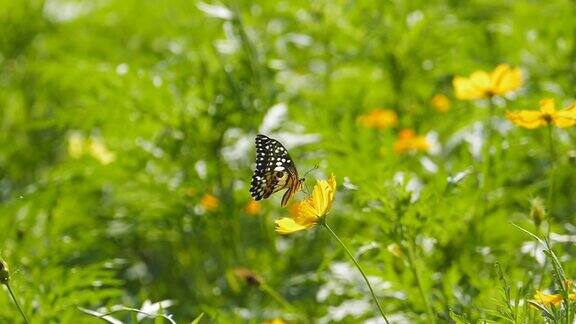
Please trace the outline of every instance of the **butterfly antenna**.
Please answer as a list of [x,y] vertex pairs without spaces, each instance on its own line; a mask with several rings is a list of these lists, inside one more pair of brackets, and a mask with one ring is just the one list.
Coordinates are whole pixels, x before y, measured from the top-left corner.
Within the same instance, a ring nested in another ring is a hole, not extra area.
[[318,164],[315,164],[314,167],[309,170],[305,173],[303,177],[305,178],[310,172],[319,168]]
[[[312,171],[318,169],[318,164],[315,164],[315,166],[306,172],[303,177],[305,179],[306,176]],[[306,190],[304,190],[306,194],[306,195],[310,195],[310,190],[306,181],[304,181],[305,187]]]

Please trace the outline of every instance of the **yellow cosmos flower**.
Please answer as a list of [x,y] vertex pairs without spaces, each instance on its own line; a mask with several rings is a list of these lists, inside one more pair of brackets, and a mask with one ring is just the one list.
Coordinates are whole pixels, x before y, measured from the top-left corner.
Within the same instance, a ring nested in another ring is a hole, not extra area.
[[408,152],[413,151],[426,151],[430,148],[430,144],[427,139],[423,136],[418,136],[413,130],[409,129],[403,129],[399,134],[398,140],[394,143],[393,149],[394,153],[399,154]]
[[553,124],[558,127],[564,128],[576,125],[576,103],[574,103],[562,110],[556,110],[554,99],[542,99],[540,102],[540,111],[530,110],[524,110],[513,112],[507,112],[506,117],[513,123],[518,126],[530,129],[533,129],[550,124]]
[[209,194],[205,194],[201,199],[200,204],[209,212],[217,210],[219,206],[219,200],[216,196]]
[[259,202],[252,200],[248,202],[245,208],[245,213],[249,215],[256,215],[260,213],[261,209],[261,205]]
[[446,95],[442,94],[437,94],[432,98],[431,103],[432,107],[433,106],[436,111],[443,113],[449,111],[451,106],[451,102],[449,98]]
[[358,123],[365,127],[370,128],[383,129],[391,127],[397,125],[398,119],[397,114],[392,110],[387,109],[383,109],[377,108],[366,114],[360,115],[358,118]]
[[334,175],[333,175],[327,180],[318,180],[313,190],[312,195],[303,201],[298,203],[293,208],[298,212],[288,217],[275,221],[276,227],[276,232],[280,234],[290,234],[295,232],[313,227],[321,221],[330,211],[336,190],[336,183]]
[[499,64],[493,72],[479,71],[475,71],[468,77],[456,76],[453,80],[453,86],[455,90],[455,94],[458,99],[465,100],[471,100],[503,95],[519,88],[522,84],[522,71],[518,68],[512,69],[506,64]]

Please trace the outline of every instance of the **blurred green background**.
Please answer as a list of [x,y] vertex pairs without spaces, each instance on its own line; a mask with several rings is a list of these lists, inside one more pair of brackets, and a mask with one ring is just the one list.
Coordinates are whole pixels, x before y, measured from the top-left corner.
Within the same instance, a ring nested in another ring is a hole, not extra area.
[[[10,267],[12,289],[33,323],[100,322],[79,308],[107,312],[117,305],[153,311],[143,306],[165,301],[162,308],[178,322],[189,322],[204,312],[203,322],[260,322],[278,317],[293,322],[378,322],[378,313],[359,274],[326,231],[319,229],[282,237],[274,232],[274,220],[288,216],[290,210],[279,207],[280,194],[247,211],[254,158],[253,138],[259,131],[279,139],[290,151],[301,174],[317,165],[307,183],[334,173],[340,186],[329,222],[355,252],[368,274],[392,323],[423,322],[448,322],[504,321],[508,310],[497,262],[511,290],[518,322],[543,322],[543,317],[527,303],[537,288],[555,291],[551,267],[530,237],[510,225],[511,221],[538,233],[530,214],[530,199],[538,196],[546,200],[551,162],[546,129],[530,130],[516,128],[503,118],[506,110],[537,109],[540,98],[553,97],[563,107],[576,97],[576,2],[565,0],[544,1],[452,0],[422,1],[258,1],[208,2],[183,0],[141,1],[0,0],[0,255]],[[453,97],[452,78],[479,70],[491,70],[501,62],[523,69],[523,88],[506,98],[496,98],[494,164],[487,204],[478,203],[483,167],[480,151],[488,101],[458,101]],[[557,152],[553,206],[544,225],[568,276],[575,273],[576,154],[574,129],[555,130]],[[392,147],[402,128],[409,128],[433,141],[430,151],[395,155]],[[397,126],[381,129],[362,127],[357,118],[376,108],[392,109],[398,116]],[[0,322],[19,321],[18,312],[7,292],[0,294]],[[452,103],[448,112],[438,112],[430,102],[435,94],[446,94]],[[249,270],[265,283],[264,288],[247,281],[240,268]],[[126,322],[140,321],[127,311],[112,315]],[[292,308],[270,297],[275,293]]]

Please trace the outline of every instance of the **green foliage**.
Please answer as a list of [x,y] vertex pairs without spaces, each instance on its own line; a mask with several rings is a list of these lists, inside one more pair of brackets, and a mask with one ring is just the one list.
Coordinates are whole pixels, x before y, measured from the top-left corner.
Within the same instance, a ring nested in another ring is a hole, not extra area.
[[[576,98],[576,29],[574,1],[451,1],[231,1],[227,3],[180,0],[160,1],[0,0],[0,255],[10,268],[10,286],[31,322],[97,322],[101,313],[128,322],[259,322],[272,319],[355,322],[379,317],[363,281],[349,271],[350,261],[322,227],[285,237],[275,234],[273,221],[289,213],[279,206],[279,196],[265,201],[258,216],[247,213],[255,134],[263,130],[287,144],[301,174],[319,164],[309,180],[335,173],[339,188],[328,222],[357,255],[392,322],[563,322],[576,312],[565,283],[576,271],[574,243],[576,134],[574,128],[554,129],[555,163],[548,150],[548,131],[519,129],[505,120],[505,110],[537,109],[540,98],[553,97],[563,108]],[[479,70],[491,70],[502,62],[522,69],[525,78],[521,90],[507,97],[475,101],[457,101],[452,93],[452,78]],[[410,154],[395,154],[392,148],[402,128],[435,137],[439,148]],[[490,104],[495,108],[489,188],[485,183],[485,157],[475,151]],[[357,117],[379,107],[394,110],[399,119],[396,127],[380,130],[360,126]],[[564,303],[556,313],[530,305],[536,290],[562,294]],[[0,295],[0,323],[22,319],[7,291]],[[555,181],[545,218],[534,224],[529,201],[549,197],[551,175]],[[430,100],[436,94],[446,94],[453,103],[445,114],[433,109]],[[238,268],[248,268],[261,279],[260,285],[234,276]],[[544,247],[509,223],[518,224],[546,243]],[[211,208],[201,201],[210,193],[219,203]],[[280,115],[287,114],[275,122],[271,112]],[[146,312],[149,303],[158,307]]]

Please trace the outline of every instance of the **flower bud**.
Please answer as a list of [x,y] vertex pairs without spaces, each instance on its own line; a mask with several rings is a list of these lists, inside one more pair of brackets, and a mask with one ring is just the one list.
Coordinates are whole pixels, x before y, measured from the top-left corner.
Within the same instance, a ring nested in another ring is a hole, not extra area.
[[263,283],[263,279],[258,275],[252,271],[246,268],[237,268],[233,270],[234,275],[238,278],[244,281],[249,285],[254,286],[259,286]]
[[404,254],[401,247],[396,243],[392,243],[387,246],[387,249],[390,253],[396,257],[400,258],[404,256]]
[[0,284],[7,285],[9,284],[9,273],[8,268],[6,264],[3,260],[0,260]]
[[543,202],[541,198],[537,197],[535,198],[530,200],[530,217],[533,221],[537,227],[540,227],[540,224],[546,219],[547,213]]

